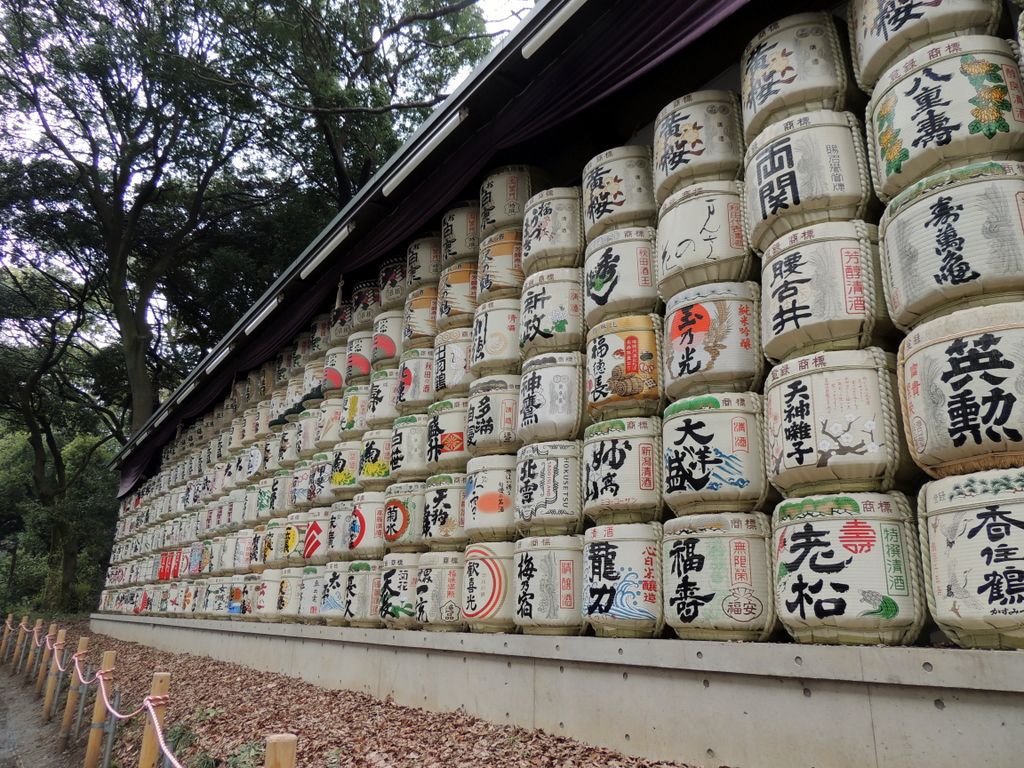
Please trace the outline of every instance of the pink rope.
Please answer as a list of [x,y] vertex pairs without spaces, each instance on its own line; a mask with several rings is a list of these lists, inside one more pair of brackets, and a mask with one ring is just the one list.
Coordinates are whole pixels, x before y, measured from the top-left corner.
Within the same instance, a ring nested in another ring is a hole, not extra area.
[[96,682],[99,672],[96,673],[91,680],[86,680],[82,674],[80,664],[80,656],[86,655],[77,653],[73,655],[73,658],[76,676],[80,683],[87,686],[91,685]]
[[113,668],[108,670],[101,670],[96,674],[99,681],[99,688],[107,711],[111,713],[116,719],[123,720],[129,719],[141,713],[146,707],[145,699],[142,705],[129,714],[123,714],[114,709],[109,699],[106,688],[105,677],[113,672]]
[[43,643],[38,639],[39,632],[39,628],[33,628],[32,632],[33,634],[32,642],[37,648],[41,647]]
[[147,696],[142,705],[146,708],[153,725],[160,749],[174,768],[185,768],[176,758],[166,744],[160,723],[159,724],[154,706],[158,704],[163,704],[169,701],[169,696]]
[[60,664],[60,658],[67,643],[62,642],[60,643],[55,643],[53,647],[54,653],[53,659],[58,669],[61,673],[65,673],[68,670]]

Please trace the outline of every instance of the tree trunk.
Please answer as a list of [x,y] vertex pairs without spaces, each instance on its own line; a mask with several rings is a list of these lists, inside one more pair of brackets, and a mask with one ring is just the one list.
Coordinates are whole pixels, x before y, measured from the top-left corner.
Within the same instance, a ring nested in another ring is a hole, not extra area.
[[17,561],[18,549],[18,543],[15,538],[14,545],[10,551],[10,560],[7,577],[7,586],[5,602],[5,607],[12,605],[12,598]]
[[61,568],[60,591],[57,603],[62,610],[72,612],[78,609],[75,598],[74,589],[78,559],[78,544],[65,536],[61,558]]

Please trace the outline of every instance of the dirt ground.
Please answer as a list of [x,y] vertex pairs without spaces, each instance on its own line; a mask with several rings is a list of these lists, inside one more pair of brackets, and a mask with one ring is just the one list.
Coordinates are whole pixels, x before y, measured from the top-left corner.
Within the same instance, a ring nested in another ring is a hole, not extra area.
[[21,677],[12,677],[10,665],[0,669],[0,768],[64,768],[81,764],[84,754],[79,747],[62,755],[55,752],[56,740],[59,728],[58,722],[45,723],[42,716],[42,701],[36,698],[31,684],[23,684]]

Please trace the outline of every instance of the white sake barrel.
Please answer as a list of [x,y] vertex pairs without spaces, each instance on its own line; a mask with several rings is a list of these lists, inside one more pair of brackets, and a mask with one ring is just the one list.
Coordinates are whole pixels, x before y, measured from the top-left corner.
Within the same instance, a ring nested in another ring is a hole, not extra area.
[[310,461],[304,459],[296,462],[291,470],[292,475],[290,508],[294,509],[306,507],[311,503],[308,497],[309,492],[310,474]]
[[573,268],[561,268],[538,271],[525,278],[520,306],[519,331],[519,351],[523,359],[546,352],[565,351],[576,351],[582,349],[585,336],[582,270]]
[[327,562],[328,556],[328,540],[331,511],[329,507],[317,507],[310,510],[302,544],[302,557],[308,565],[321,565]]
[[[267,568],[260,575],[260,580],[255,603],[255,617],[261,621],[276,621],[280,610],[278,600],[280,592],[281,570]],[[207,584],[207,595],[209,592],[209,585]]]
[[631,145],[610,149],[592,158],[583,169],[582,202],[586,238],[589,243],[611,228],[646,227],[653,224],[657,213],[657,206],[654,198],[652,168],[652,149],[648,146]]
[[320,420],[323,413],[318,409],[303,410],[299,416],[297,437],[299,454],[300,458],[310,459],[317,449],[317,438],[319,434]]
[[282,621],[291,623],[298,621],[301,596],[302,583],[304,572],[304,567],[288,567],[281,569],[281,578],[278,597],[279,616]]
[[524,535],[569,534],[581,532],[583,525],[582,496],[582,441],[555,441],[527,444],[517,452],[515,502],[515,511],[518,530]]
[[479,200],[458,202],[444,214],[441,221],[441,270],[461,261],[477,259],[479,243],[479,223],[480,205]]
[[852,52],[853,66],[857,82],[869,94],[884,72],[898,60],[918,49],[933,43],[940,48],[952,40],[968,35],[993,34],[998,27],[1001,18],[1002,4],[996,0],[960,0],[956,2],[927,2],[897,3],[874,0],[851,0],[847,14]]
[[661,569],[662,526],[658,522],[629,524],[597,526],[586,531],[583,558],[585,578],[583,593],[583,612],[585,620],[599,637],[654,637],[660,634],[663,624]]
[[674,192],[686,186],[705,181],[738,179],[742,173],[744,147],[739,99],[732,91],[708,90],[687,94],[671,102],[660,111],[654,123],[653,176],[656,200],[660,205]]
[[427,464],[427,434],[431,417],[425,414],[411,414],[396,418],[393,424],[391,443],[391,466],[390,479],[394,481],[424,480],[431,473]]
[[1024,648],[1024,602],[1020,601],[1021,580],[1018,556],[1024,547],[1024,471],[1017,468],[985,471],[961,476],[951,476],[925,484],[918,497],[919,532],[926,594],[930,613],[942,630],[960,646],[975,648]]
[[362,492],[355,496],[352,517],[349,547],[355,558],[380,557],[384,554],[385,544],[383,535],[384,527],[384,510],[385,494],[381,492]]
[[411,414],[424,411],[434,400],[434,349],[430,348],[406,349],[402,355],[399,367],[399,377],[396,395],[396,406],[399,414]]
[[[248,571],[257,574],[262,572],[266,566],[264,559],[264,546],[266,534],[266,525],[256,525],[253,530]],[[202,544],[198,542],[198,548],[193,544],[192,556],[190,564],[190,574],[193,577],[199,574],[198,561],[202,555]]]
[[662,549],[662,574],[666,623],[681,639],[727,641],[744,640],[767,640],[776,627],[770,548],[771,526],[769,518],[761,512],[688,515],[665,522]]
[[[294,348],[290,372],[291,375],[302,375],[306,364],[310,361],[310,357],[312,341],[312,333],[304,332],[296,335],[294,342]],[[234,408],[234,400],[230,393],[226,404],[230,403],[230,407],[225,409],[233,412]],[[231,415],[227,414],[227,421],[230,421]]]
[[359,440],[351,440],[337,443],[333,447],[331,454],[331,462],[330,489],[334,499],[351,499],[361,488],[358,481],[358,472],[361,444]]
[[685,290],[675,295],[668,301],[664,322],[663,372],[667,398],[672,399],[704,392],[734,389],[740,391],[759,389],[764,367],[760,341],[760,289],[755,282],[739,283],[713,283]]
[[874,199],[869,175],[862,125],[850,112],[814,111],[792,116],[770,125],[750,143],[745,160],[744,213],[749,241],[754,250],[763,252],[773,242],[795,229],[827,221],[862,219],[871,211]]
[[345,616],[346,588],[349,566],[349,562],[333,561],[326,564],[324,571],[321,596],[320,615],[327,625],[336,626],[348,624]]
[[332,316],[332,323],[330,335],[330,343],[337,345],[343,345],[347,339],[348,335],[353,331],[353,308],[350,300],[339,300],[336,304],[334,312]]
[[878,644],[897,645],[913,643],[922,628],[926,615],[914,518],[906,498],[898,492],[884,493],[856,493],[788,499],[777,506],[773,516],[775,595],[776,611],[783,626],[798,642],[829,644]]
[[487,175],[481,185],[480,192],[480,214],[479,219],[480,237],[485,238],[501,229],[522,226],[526,203],[535,190],[535,180],[538,176],[536,169],[521,165],[512,165],[496,169]]
[[473,328],[454,328],[436,335],[433,362],[433,386],[432,393],[444,397],[465,394],[468,390],[470,382],[474,377],[470,370],[470,362],[473,346]]
[[558,187],[539,192],[527,201],[522,230],[522,269],[527,276],[544,269],[578,267],[583,254],[584,246],[580,187]]
[[519,409],[517,420],[517,431],[524,444],[540,441],[562,439],[573,439],[580,433],[584,415],[584,375],[585,357],[577,352],[543,354],[525,361],[522,368]]
[[653,314],[622,317],[606,320],[589,330],[587,340],[587,406],[589,415],[595,420],[629,416],[642,416],[660,413],[662,405],[661,329],[662,317]]
[[340,426],[340,435],[343,440],[358,439],[368,429],[366,420],[369,404],[370,384],[364,384],[347,386],[342,397],[344,402],[342,420]]
[[893,65],[880,79],[867,110],[869,156],[876,195],[885,202],[925,176],[977,160],[1024,160],[1024,107],[1019,102],[1024,96],[1017,56],[1011,43],[994,36],[960,36],[955,46],[938,43],[918,49]]
[[515,542],[514,568],[516,596],[514,623],[524,634],[553,635],[572,635],[583,634],[584,626],[580,601],[583,573],[582,564],[583,536],[532,537]]
[[402,310],[408,289],[406,277],[407,262],[406,256],[389,258],[384,260],[379,269],[378,286],[381,306],[382,310]]
[[346,589],[345,616],[351,626],[369,628],[384,626],[379,615],[382,561],[378,560],[359,560],[350,563],[347,576]]
[[470,541],[510,540],[515,537],[516,527],[514,498],[516,482],[517,457],[513,455],[480,456],[469,460],[466,467],[465,512],[465,527]]
[[420,554],[416,606],[416,616],[423,629],[430,631],[461,631],[465,626],[461,609],[464,566],[464,556],[462,552],[452,551],[450,552],[429,552]]
[[271,518],[284,517],[290,510],[291,499],[292,473],[290,469],[282,468],[275,472],[270,486],[271,494],[270,502],[271,506]]
[[478,264],[478,291],[477,298],[480,303],[500,298],[512,297],[519,298],[524,278],[522,266],[522,232],[521,227],[510,229],[503,229],[485,238],[480,245]]
[[774,362],[823,349],[854,349],[866,347],[875,340],[890,337],[894,333],[883,298],[876,227],[861,221],[823,223],[796,230],[774,242],[763,254],[761,281],[762,314],[761,335],[765,356]]
[[990,162],[970,165],[930,176],[903,191],[888,205],[880,225],[881,258],[887,303],[894,323],[904,331],[957,308],[1006,301],[1020,301],[1024,296],[1024,222],[1020,214],[1024,191],[1024,163]]
[[323,576],[324,570],[323,566],[306,565],[303,569],[300,591],[298,616],[300,620],[307,623],[316,623],[320,621],[321,600],[323,585]]
[[[245,448],[249,447],[257,439],[258,410],[255,405],[245,410],[243,417],[243,421],[241,445]],[[321,380],[317,382],[317,386],[322,388],[322,373]]]
[[338,501],[331,506],[331,512],[328,525],[327,544],[327,553],[330,558],[340,560],[349,560],[355,555],[351,552],[350,543],[352,528],[352,521],[355,505],[355,501]]
[[897,480],[912,477],[903,442],[894,389],[895,381],[893,356],[873,347],[865,350],[822,352],[790,360],[773,368],[765,384],[765,456],[768,479],[785,497],[808,493],[865,491],[894,488]]
[[402,335],[402,349],[407,350],[423,347],[431,347],[437,331],[438,291],[436,285],[427,285],[416,289],[409,293],[406,299],[403,318]]
[[[303,383],[303,393],[302,402],[304,407],[308,408],[317,406],[323,400],[322,390],[320,389],[323,377],[324,369],[323,355],[319,360],[307,363],[304,368]],[[244,435],[244,418],[243,420],[243,437]]]
[[[253,621],[258,620],[256,613],[256,604],[258,597],[262,578],[259,574],[251,573],[243,576],[242,603],[241,609],[242,613],[242,619],[246,621]],[[192,605],[186,604],[184,608],[185,612],[190,612],[196,596],[197,588],[194,584],[189,587],[191,594],[191,601]]]
[[602,320],[620,315],[655,311],[659,306],[657,262],[655,255],[655,243],[656,231],[652,226],[611,230],[590,241],[587,248],[584,270],[584,308],[587,327],[592,328]]
[[328,313],[322,313],[315,317],[310,327],[311,339],[309,361],[321,360],[329,347],[331,321],[331,315]]
[[465,527],[465,506],[466,475],[461,473],[433,475],[427,479],[425,492],[422,534],[423,542],[433,550],[444,550],[459,549],[467,543],[468,537]]
[[282,556],[289,566],[294,565],[304,565],[304,546],[306,533],[312,516],[307,512],[303,511],[289,514],[286,521],[282,550]]
[[[235,540],[235,550],[233,560],[233,570],[237,573],[247,573],[250,569],[253,546],[253,541],[255,534],[253,528],[247,528],[239,531]],[[182,578],[188,577],[189,561],[189,549],[185,549],[179,573]]]
[[373,371],[371,378],[366,425],[373,429],[380,429],[390,427],[395,418],[399,415],[397,408],[397,397],[400,373],[398,368]]
[[279,485],[273,476],[261,478],[258,484],[258,490],[256,508],[257,520],[264,522],[272,517],[275,512],[274,508],[275,496],[275,485]]
[[397,629],[414,629],[420,627],[416,615],[416,592],[419,561],[419,553],[390,553],[383,558],[381,573],[381,585],[379,601],[379,614],[386,627]]
[[518,373],[520,367],[519,334],[520,298],[506,298],[486,302],[479,305],[474,314],[470,367],[474,376],[482,376],[491,373]]
[[390,551],[419,551],[426,548],[423,538],[423,521],[426,485],[422,482],[406,482],[389,485],[385,491],[384,536],[386,544]]
[[[270,398],[259,402],[257,406],[257,421],[255,431],[255,437],[259,439],[264,439],[270,436],[271,432],[269,424],[271,418],[272,404]],[[345,360],[345,348],[340,348],[337,364],[341,366],[339,370],[338,379],[344,374]],[[329,384],[326,380],[328,374],[325,366],[325,380],[324,384]],[[332,384],[334,380],[332,376]]]
[[643,522],[660,519],[662,507],[661,450],[662,423],[659,417],[625,417],[599,422],[586,428],[584,439],[582,460],[584,468],[583,497],[583,513],[598,523]]
[[322,415],[319,421],[319,427],[316,440],[316,447],[321,450],[328,449],[338,442],[340,438],[345,402],[342,397],[325,399],[320,405]]
[[438,286],[436,325],[438,332],[454,327],[472,326],[474,312],[477,306],[477,266],[475,262],[461,262],[445,268],[442,272]]
[[367,280],[354,284],[352,294],[353,318],[353,331],[364,331],[371,330],[374,318],[381,312],[379,286],[377,280]]
[[514,631],[515,596],[513,591],[515,586],[512,565],[514,546],[513,542],[480,542],[469,545],[465,551],[465,569],[462,594],[462,612],[470,631],[493,633]]
[[240,416],[232,419],[230,427],[230,435],[229,449],[232,451],[239,451],[243,447],[242,442],[244,435],[244,417]]
[[403,323],[404,313],[402,309],[386,311],[379,314],[374,319],[371,353],[371,364],[374,370],[379,370],[397,365],[403,348]]
[[345,383],[349,385],[367,383],[372,369],[371,362],[373,335],[373,330],[355,331],[348,337],[346,351],[346,367],[344,379]]
[[392,429],[368,430],[362,437],[361,442],[358,475],[358,482],[361,488],[368,490],[383,490],[390,482]]
[[772,23],[749,42],[743,54],[741,72],[741,88],[745,137],[749,143],[770,123],[791,115],[813,109],[843,110],[850,106],[859,106],[863,98],[856,89],[834,17],[828,11],[793,15]]
[[1024,303],[1016,302],[960,310],[915,327],[900,346],[898,367],[899,388],[907,440],[913,460],[933,478],[991,469],[1018,467],[1024,464],[1024,363]]
[[466,449],[471,456],[481,456],[489,454],[513,454],[523,443],[515,429],[519,405],[520,375],[496,375],[485,377],[472,382],[467,403],[466,430]]
[[406,264],[407,289],[411,292],[428,285],[436,285],[441,271],[441,239],[439,234],[432,233],[411,241],[407,249]]
[[429,418],[427,433],[426,454],[427,466],[432,472],[463,469],[470,456],[466,444],[466,432],[468,400],[464,398],[455,398],[434,403],[426,410]]
[[664,300],[687,288],[715,282],[744,280],[748,277],[751,263],[751,250],[747,240],[742,208],[743,184],[736,181],[708,181],[679,189],[664,202],[659,212],[656,250],[660,257],[658,264],[658,292]]
[[765,502],[769,488],[766,476],[763,449],[763,405],[761,396],[754,393],[713,393],[677,401],[667,407],[664,413],[662,438],[663,452],[662,464],[664,501],[677,516],[713,512],[749,512]]

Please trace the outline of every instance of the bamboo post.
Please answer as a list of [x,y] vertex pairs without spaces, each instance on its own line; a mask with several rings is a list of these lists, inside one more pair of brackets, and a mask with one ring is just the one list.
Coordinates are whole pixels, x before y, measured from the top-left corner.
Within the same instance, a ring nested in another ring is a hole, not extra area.
[[[107,713],[103,696],[98,687],[94,704],[83,768],[96,768],[99,760],[103,741],[103,731]],[[105,671],[107,676],[105,682],[108,683],[108,688],[112,688],[112,671],[115,665],[116,657],[116,651],[104,651],[100,668],[101,673]],[[101,685],[98,679],[95,684]]]
[[[117,728],[117,720],[111,712],[107,724],[102,756],[102,768],[110,768],[112,751]],[[120,711],[121,697],[121,693],[119,689],[114,691],[112,705],[115,710]]]
[[297,736],[293,734],[276,734],[267,737],[265,753],[265,768],[294,768],[296,763],[297,743]]
[[57,632],[54,650],[46,679],[45,693],[43,707],[43,715],[46,720],[50,720],[50,712],[57,685],[57,681],[58,663],[60,659],[60,654],[65,643],[66,633],[66,629],[61,629]]
[[11,631],[12,633],[11,623],[13,620],[13,613],[8,613],[4,627],[2,640],[0,643],[0,663],[5,662]]
[[35,689],[36,698],[42,693],[44,683],[50,664],[52,653],[50,646],[47,642],[50,638],[54,637],[58,632],[56,623],[52,623],[49,627],[41,650],[41,660],[38,664],[38,671],[36,676]]
[[18,629],[18,634],[11,662],[12,666],[12,675],[17,668],[27,630],[28,615],[23,617]]
[[41,630],[43,621],[42,619],[37,619],[33,628],[31,635],[27,638],[26,643],[28,647],[28,658],[21,671],[24,675],[23,683],[27,682],[30,678],[38,652],[38,648],[35,643],[35,639]]
[[[138,768],[156,768],[158,759],[160,755],[160,749],[153,721],[147,711]],[[163,697],[168,693],[170,684],[170,672],[156,672],[153,676],[150,694],[151,697]],[[162,728],[164,720],[165,705],[162,701],[153,704],[153,708],[158,727]]]
[[[80,684],[73,673],[69,685],[67,701],[60,728],[58,750],[63,751],[67,744],[76,707],[78,703]],[[79,639],[76,654],[81,658],[88,652],[89,640],[88,636],[84,636]],[[74,669],[74,657],[71,662]]]

